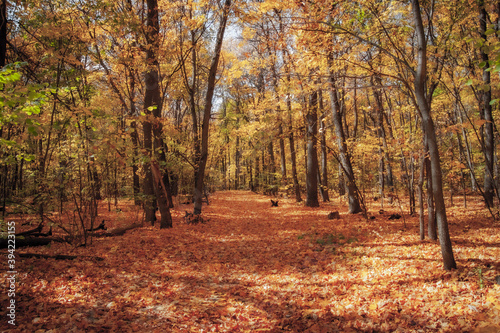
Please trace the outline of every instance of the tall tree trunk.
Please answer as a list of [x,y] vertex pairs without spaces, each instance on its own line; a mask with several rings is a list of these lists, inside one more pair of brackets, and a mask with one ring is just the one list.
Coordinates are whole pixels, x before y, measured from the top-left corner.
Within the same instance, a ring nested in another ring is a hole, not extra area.
[[[484,188],[484,198],[486,203],[489,207],[493,207],[495,190],[493,173],[494,175],[494,140],[493,121],[491,101],[491,75],[489,69],[489,56],[482,47],[481,50],[481,57],[484,64],[482,77],[484,85],[489,88],[481,93],[481,118],[486,121],[482,128],[482,132],[483,150],[485,161]],[[485,8],[484,0],[480,0],[480,31],[482,39],[486,42],[487,37],[485,33],[487,28],[488,15]]]
[[307,168],[306,187],[307,189],[306,206],[311,207],[319,207],[318,194],[318,163],[316,142],[317,140],[317,119],[318,97],[318,92],[314,91],[310,96],[309,106],[307,110],[306,118],[307,130]]
[[134,205],[140,205],[140,200],[139,196],[140,190],[140,180],[138,172],[138,159],[139,137],[138,132],[137,123],[135,119],[136,115],[135,92],[135,77],[134,73],[130,69],[129,73],[130,79],[130,93],[129,97],[130,109],[130,116],[133,118],[130,125],[131,127],[131,131],[130,135],[131,137],[133,154],[132,159],[132,171],[133,181]]
[[231,4],[231,0],[225,0],[222,16],[215,43],[215,49],[209,71],[207,82],[207,90],[205,100],[205,104],[203,116],[201,143],[201,156],[199,156],[199,163],[196,165],[197,169],[195,173],[194,206],[194,214],[197,215],[201,214],[205,171],[208,158],[209,125],[212,109],[212,100],[215,88],[216,81],[216,77],[219,61],[221,49]]
[[[163,177],[158,164],[159,157],[163,154],[162,125],[160,119],[162,106],[160,93],[157,52],[159,48],[159,26],[158,5],[157,0],[147,0],[147,20],[148,32],[147,36],[148,46],[146,54],[146,61],[149,66],[146,72],[145,79],[145,85],[144,108],[146,114],[153,114],[154,122],[154,127],[150,120],[144,122],[144,145],[151,161],[145,166],[147,179],[145,179],[145,194],[156,198],[158,207],[161,214],[160,228],[168,228],[172,227],[172,220],[169,205],[167,191],[169,190],[162,181]],[[154,202],[148,201],[149,205],[145,205],[146,221],[154,222],[156,218],[155,213]]]
[[430,106],[427,102],[425,88],[427,76],[427,56],[426,51],[427,43],[421,16],[419,0],[412,0],[412,7],[418,44],[417,61],[417,68],[415,74],[414,86],[416,101],[420,111],[427,141],[431,163],[432,181],[432,188],[434,197],[437,225],[438,225],[439,237],[444,267],[445,271],[457,268],[453,253],[451,241],[449,233],[442,184],[442,175],[439,157],[439,153],[434,123],[431,117],[431,111]]
[[287,96],[287,111],[289,116],[288,127],[288,135],[290,150],[291,163],[292,171],[291,169],[294,191],[296,202],[300,202],[302,201],[300,188],[298,180],[297,171],[296,155],[295,138],[294,140],[293,125],[292,112],[290,96]]
[[268,149],[269,159],[268,170],[270,174],[268,177],[268,185],[273,184],[271,185],[275,185],[276,176],[275,178],[276,168],[275,163],[274,150],[273,137],[272,137],[270,142],[269,142],[267,147]]
[[[460,125],[461,129],[462,136],[464,140],[464,146],[467,159],[467,166],[468,166],[471,183],[471,189],[474,193],[477,189],[477,183],[475,175],[475,167],[472,158],[471,148],[468,137],[468,133],[464,125],[464,122],[463,115],[461,107],[460,109],[457,109],[458,114],[458,118],[460,122],[461,126]],[[457,96],[459,96],[457,90]]]
[[281,183],[285,186],[287,185],[287,178],[286,157],[285,145],[283,129],[283,124],[280,115],[280,123],[278,129],[279,138],[280,152],[281,172],[282,179]]
[[235,190],[238,190],[240,186],[239,182],[240,170],[240,146],[239,148],[240,142],[240,138],[237,134],[236,138],[235,147],[235,178],[234,182],[235,186],[234,185]]
[[321,159],[321,172],[318,174],[322,175],[319,177],[320,181],[319,183],[320,185],[322,198],[323,202],[329,202],[328,181],[327,155],[326,138],[326,128],[324,123],[324,119],[326,115],[324,112],[323,97],[321,88],[318,93],[319,103],[319,108],[321,113],[320,120],[320,137]]
[[329,66],[330,99],[336,138],[339,151],[339,160],[345,179],[347,194],[348,195],[349,213],[352,214],[362,212],[362,209],[354,181],[355,179],[350,156],[347,146],[345,133],[344,131],[341,112],[337,92],[335,78],[330,68],[333,58],[332,60],[333,55],[330,55],[328,60]]
[[259,156],[256,156],[255,159],[255,167],[254,186],[254,190],[257,191],[259,190],[260,186],[260,167]]

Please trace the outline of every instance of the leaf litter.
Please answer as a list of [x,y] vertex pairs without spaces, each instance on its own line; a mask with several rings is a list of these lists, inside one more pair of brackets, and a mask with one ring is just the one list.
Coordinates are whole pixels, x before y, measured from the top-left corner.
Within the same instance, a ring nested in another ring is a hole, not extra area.
[[[152,226],[131,230],[123,236],[93,239],[92,244],[84,248],[60,244],[16,251],[103,257],[103,261],[79,259],[70,261],[39,258],[17,258],[16,327],[9,326],[4,313],[0,328],[16,332],[361,332],[500,332],[500,285],[495,283],[495,277],[500,275],[500,226],[485,215],[478,201],[475,218],[469,215],[472,209],[450,207],[450,228],[458,270],[447,272],[442,269],[440,249],[438,242],[418,240],[418,217],[406,217],[406,229],[403,220],[388,221],[386,216],[398,212],[399,208],[367,221],[360,215],[348,215],[342,204],[326,203],[319,208],[307,208],[288,199],[280,199],[279,207],[272,207],[268,197],[241,191],[224,191],[213,194],[209,206],[203,207],[203,214],[210,222],[194,225],[185,225],[183,206],[173,210],[174,228],[161,230]],[[137,216],[130,207],[131,202],[121,202],[120,219],[102,207],[102,212],[114,225],[132,223]],[[340,211],[341,219],[328,221],[327,216],[332,209]],[[7,294],[2,293],[2,304],[6,304]],[[3,290],[8,290],[5,279],[1,282]]]

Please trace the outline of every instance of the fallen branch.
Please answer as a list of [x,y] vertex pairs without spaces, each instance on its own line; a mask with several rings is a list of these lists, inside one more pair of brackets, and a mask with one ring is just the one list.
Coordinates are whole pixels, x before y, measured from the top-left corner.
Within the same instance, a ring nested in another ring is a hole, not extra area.
[[43,223],[44,222],[40,223],[39,224],[36,228],[22,232],[16,234],[16,238],[18,236],[20,236],[35,234],[40,234],[43,228]]
[[125,234],[126,231],[141,227],[144,225],[141,223],[136,223],[134,224],[133,224],[121,227],[114,228],[109,230],[105,233],[101,234],[103,236],[116,236]]
[[42,258],[46,259],[67,260],[73,260],[78,258],[85,259],[89,259],[93,260],[102,261],[105,259],[101,257],[87,256],[83,256],[63,255],[51,255],[32,253],[18,253],[19,257],[30,258]]
[[[15,248],[30,246],[41,246],[50,244],[52,242],[66,242],[70,241],[68,237],[15,237]],[[4,239],[0,238],[0,248],[8,248],[9,245],[13,246],[12,239]]]
[[102,220],[102,221],[99,226],[96,227],[92,229],[87,229],[87,231],[91,232],[101,230],[106,230],[107,228],[105,226],[105,220]]

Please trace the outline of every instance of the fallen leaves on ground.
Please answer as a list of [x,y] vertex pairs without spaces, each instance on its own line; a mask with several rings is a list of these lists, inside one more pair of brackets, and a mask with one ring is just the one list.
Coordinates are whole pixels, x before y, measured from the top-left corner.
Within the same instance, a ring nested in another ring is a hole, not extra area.
[[[134,229],[119,237],[94,238],[91,246],[75,248],[63,243],[17,251],[104,257],[104,261],[17,258],[16,325],[12,332],[338,332],[489,332],[500,331],[500,286],[493,281],[500,272],[500,244],[499,225],[485,215],[483,209],[470,209],[450,208],[450,226],[455,256],[460,269],[449,272],[443,270],[439,243],[419,240],[417,216],[388,222],[387,216],[398,211],[397,207],[369,222],[359,215],[347,215],[342,205],[327,203],[318,208],[307,208],[290,200],[280,199],[278,207],[271,207],[269,198],[249,192],[226,191],[215,193],[202,211],[207,223],[187,226],[183,221],[184,210],[173,210],[174,229],[161,230],[153,226]],[[111,223],[127,223],[127,212],[133,215],[130,202],[122,202],[119,219],[115,217]],[[341,210],[341,220],[328,220],[327,216],[331,210]],[[2,329],[9,328],[4,311],[0,325]],[[2,305],[8,297],[2,293]],[[1,288],[7,289],[5,279]]]

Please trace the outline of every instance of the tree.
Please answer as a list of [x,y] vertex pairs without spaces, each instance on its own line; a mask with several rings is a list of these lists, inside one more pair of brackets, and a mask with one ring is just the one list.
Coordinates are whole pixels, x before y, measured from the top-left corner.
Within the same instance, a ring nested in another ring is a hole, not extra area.
[[493,207],[494,203],[495,186],[494,175],[494,163],[495,141],[493,127],[494,123],[493,118],[491,102],[492,98],[491,79],[490,68],[488,67],[489,57],[487,49],[487,25],[488,15],[485,6],[484,0],[480,0],[479,3],[479,9],[480,13],[479,18],[479,23],[480,27],[479,31],[484,44],[480,51],[483,68],[482,78],[484,87],[481,93],[480,107],[481,111],[481,118],[485,121],[481,133],[482,137],[483,151],[485,162],[484,185],[484,198],[486,203],[489,207]]
[[157,0],[147,0],[147,38],[148,45],[146,53],[147,70],[145,76],[144,114],[149,115],[153,115],[154,124],[149,118],[143,122],[144,138],[144,145],[151,163],[145,164],[145,170],[144,191],[148,198],[145,205],[146,220],[154,223],[155,218],[155,205],[151,199],[155,197],[161,214],[160,228],[172,228],[172,223],[167,192],[169,189],[162,180],[157,161],[164,148],[162,137],[162,125],[159,120],[161,113],[161,103],[159,81],[157,53],[159,49],[158,39],[160,30],[158,12],[158,4]]
[[318,91],[316,89],[310,94],[306,117],[307,127],[307,171],[306,184],[307,189],[306,206],[311,207],[319,207],[318,194],[318,159],[317,154],[318,120],[317,116],[318,100]]
[[216,38],[214,52],[210,66],[207,82],[207,90],[205,98],[205,102],[203,115],[201,139],[201,149],[199,154],[196,158],[195,182],[194,193],[194,214],[197,215],[201,214],[205,171],[208,158],[208,151],[209,129],[210,121],[212,110],[213,97],[216,81],[216,77],[223,40],[231,5],[231,0],[225,0],[222,10],[221,18]]
[[432,187],[432,191],[435,202],[435,210],[444,267],[447,271],[457,267],[454,259],[446,214],[446,210],[442,186],[442,176],[439,153],[434,123],[431,116],[430,106],[427,101],[425,88],[427,79],[427,43],[420,11],[420,5],[418,0],[412,0],[413,17],[416,30],[418,51],[417,56],[417,66],[414,77],[414,89],[417,103],[421,115],[427,143],[429,150],[431,167]]

